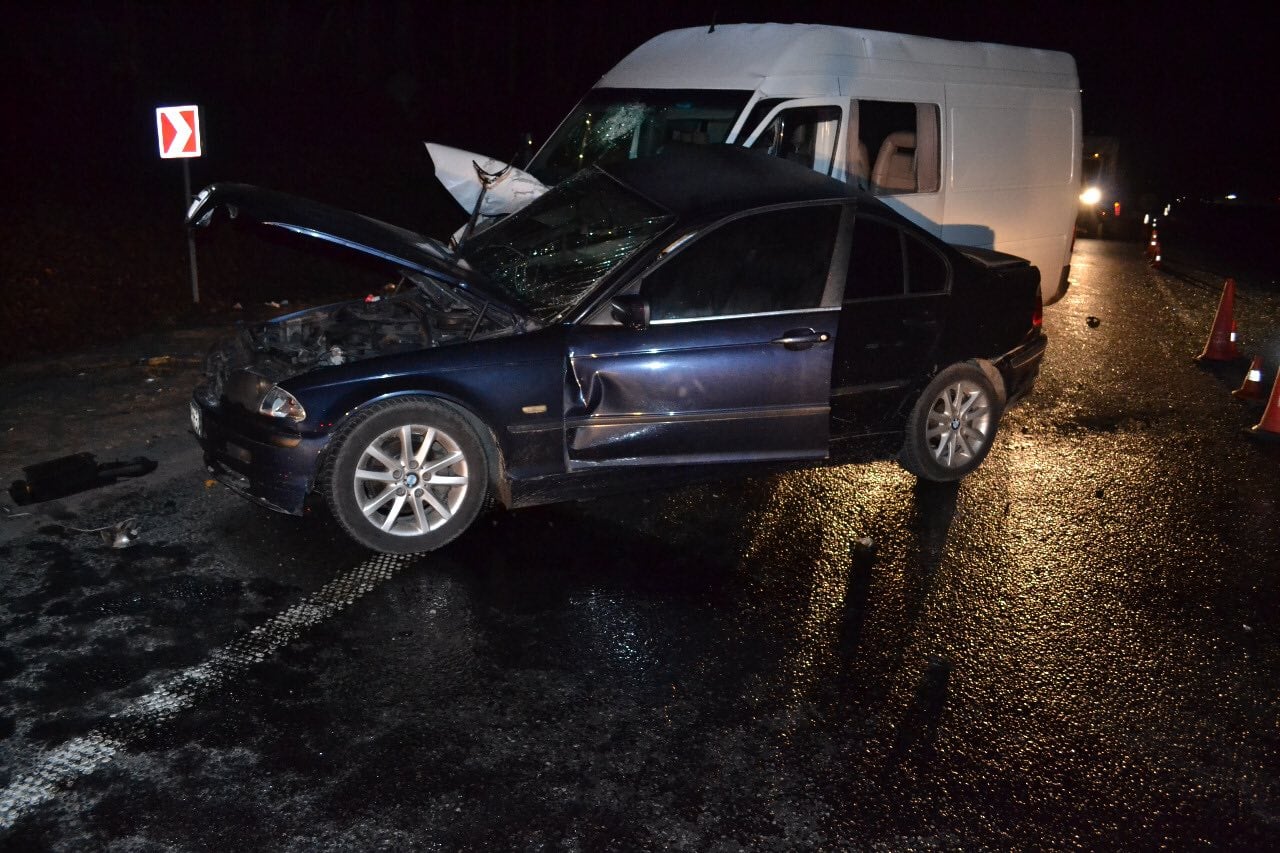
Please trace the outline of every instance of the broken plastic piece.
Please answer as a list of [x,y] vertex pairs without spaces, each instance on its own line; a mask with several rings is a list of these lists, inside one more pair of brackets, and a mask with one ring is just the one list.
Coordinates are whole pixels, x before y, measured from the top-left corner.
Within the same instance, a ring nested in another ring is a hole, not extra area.
[[13,482],[9,489],[10,497],[20,506],[59,498],[97,487],[114,483],[117,478],[142,476],[156,469],[158,462],[137,456],[133,460],[98,463],[93,454],[84,452],[23,467],[25,479]]
[[34,464],[23,468],[25,479],[12,482],[8,493],[16,504],[25,505],[61,497],[97,486],[97,463],[92,453],[78,453],[56,459]]

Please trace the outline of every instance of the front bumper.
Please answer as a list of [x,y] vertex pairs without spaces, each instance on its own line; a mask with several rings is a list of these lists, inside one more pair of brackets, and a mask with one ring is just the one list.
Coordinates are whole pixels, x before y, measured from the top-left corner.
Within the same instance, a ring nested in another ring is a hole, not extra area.
[[213,476],[234,491],[276,511],[297,515],[302,515],[306,498],[314,484],[319,454],[327,442],[328,436],[307,436],[278,429],[275,424],[260,422],[261,418],[246,412],[236,412],[230,404],[212,404],[197,391],[191,402],[193,413],[193,430],[203,450],[206,467]]
[[1043,332],[1036,337],[1003,355],[995,362],[1005,382],[1006,396],[1006,407],[1014,405],[1027,395],[1034,387],[1047,346],[1048,338]]

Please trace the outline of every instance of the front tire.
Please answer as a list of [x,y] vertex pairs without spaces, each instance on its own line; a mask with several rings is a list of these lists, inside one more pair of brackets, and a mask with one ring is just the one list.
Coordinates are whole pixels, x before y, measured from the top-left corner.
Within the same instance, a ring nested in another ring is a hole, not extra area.
[[904,443],[899,455],[899,462],[904,468],[922,479],[935,482],[951,482],[961,479],[980,465],[992,446],[1002,409],[995,388],[981,369],[970,363],[957,363],[938,373],[921,394],[908,418]]
[[326,478],[327,499],[332,513],[347,534],[360,543],[378,552],[404,554],[434,550],[448,543],[469,527],[485,504],[489,488],[490,460],[494,457],[489,443],[455,407],[426,397],[377,403],[339,435]]

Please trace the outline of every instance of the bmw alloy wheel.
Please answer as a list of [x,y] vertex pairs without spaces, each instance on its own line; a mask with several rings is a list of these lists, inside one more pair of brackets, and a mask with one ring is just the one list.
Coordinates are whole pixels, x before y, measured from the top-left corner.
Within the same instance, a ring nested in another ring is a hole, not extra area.
[[991,379],[973,362],[960,362],[949,366],[936,375],[918,398],[907,420],[903,445],[898,458],[904,468],[923,479],[936,482],[949,482],[959,480],[980,465],[992,446],[1003,408],[1002,402]]
[[352,484],[360,510],[367,522],[382,532],[400,536],[418,536],[437,529],[449,522],[463,503],[470,485],[472,468],[458,442],[447,433],[436,427],[419,424],[406,424],[383,432],[365,447],[356,465]]
[[946,469],[959,469],[978,459],[991,441],[995,419],[991,400],[984,389],[971,380],[962,379],[947,386],[937,395],[928,411],[925,432],[926,444],[934,461]]
[[337,432],[316,487],[325,494],[336,522],[356,541],[379,552],[407,554],[429,551],[445,545],[470,527],[489,500],[489,490],[497,475],[498,454],[483,423],[459,407],[438,399],[414,396],[384,400],[367,406]]

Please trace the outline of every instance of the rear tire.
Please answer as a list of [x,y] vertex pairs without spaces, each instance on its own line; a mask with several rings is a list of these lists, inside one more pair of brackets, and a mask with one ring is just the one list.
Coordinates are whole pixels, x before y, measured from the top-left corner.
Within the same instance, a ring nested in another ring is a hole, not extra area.
[[959,480],[979,466],[991,448],[1002,411],[996,390],[981,369],[971,363],[956,363],[938,373],[921,394],[908,418],[904,443],[898,458],[902,467],[924,480],[935,482],[949,482]]
[[415,397],[376,403],[340,433],[326,470],[325,489],[330,510],[344,531],[356,541],[378,552],[405,554],[439,549],[465,531],[489,502],[491,461],[496,455],[488,439],[475,429],[463,414],[447,403],[429,398]]

